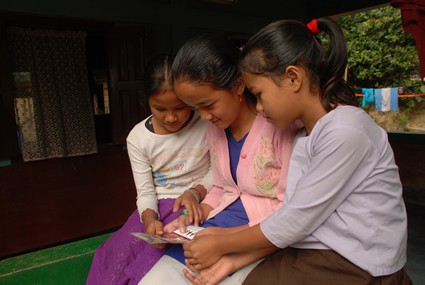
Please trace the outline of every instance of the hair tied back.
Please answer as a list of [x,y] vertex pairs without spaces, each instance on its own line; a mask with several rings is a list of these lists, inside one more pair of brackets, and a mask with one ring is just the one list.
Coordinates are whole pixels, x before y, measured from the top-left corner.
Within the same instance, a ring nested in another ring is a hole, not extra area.
[[307,28],[315,35],[319,34],[320,32],[319,27],[318,29],[318,24],[316,19],[311,20],[307,25]]

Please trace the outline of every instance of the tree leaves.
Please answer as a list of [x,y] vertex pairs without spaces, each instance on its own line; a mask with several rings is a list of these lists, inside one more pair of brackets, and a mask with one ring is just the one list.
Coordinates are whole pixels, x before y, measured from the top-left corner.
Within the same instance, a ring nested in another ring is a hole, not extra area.
[[346,36],[349,56],[348,61],[348,80],[356,89],[363,88],[372,88],[406,86],[419,84],[415,78],[419,72],[419,65],[416,47],[414,39],[408,32],[404,32],[402,28],[401,16],[399,10],[390,6],[385,7],[338,18],[338,22],[343,29]]

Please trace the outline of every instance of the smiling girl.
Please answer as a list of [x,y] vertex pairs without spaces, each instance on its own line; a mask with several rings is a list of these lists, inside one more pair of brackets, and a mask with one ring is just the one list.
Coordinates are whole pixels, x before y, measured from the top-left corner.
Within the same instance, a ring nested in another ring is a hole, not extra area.
[[123,284],[136,284],[166,251],[163,244],[155,247],[131,235],[132,232],[145,232],[151,235],[160,235],[164,234],[163,226],[176,218],[182,205],[187,210],[189,221],[195,224],[200,224],[200,208],[199,203],[206,194],[207,189],[211,188],[211,177],[209,155],[207,144],[205,140],[206,122],[202,121],[198,114],[176,96],[171,87],[170,82],[171,57],[167,55],[161,55],[153,58],[145,71],[144,88],[152,114],[133,128],[127,138],[127,147],[137,193],[137,208],[129,218],[122,228],[116,232],[96,250],[86,284],[118,285]]

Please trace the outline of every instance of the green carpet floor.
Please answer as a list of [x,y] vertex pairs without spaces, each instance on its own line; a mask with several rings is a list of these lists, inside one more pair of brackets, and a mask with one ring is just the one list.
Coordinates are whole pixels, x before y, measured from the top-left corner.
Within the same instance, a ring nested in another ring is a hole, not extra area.
[[58,246],[37,251],[2,260],[0,260],[0,285],[59,285],[79,285],[84,284],[89,270],[94,253],[98,246],[112,234],[106,234]]

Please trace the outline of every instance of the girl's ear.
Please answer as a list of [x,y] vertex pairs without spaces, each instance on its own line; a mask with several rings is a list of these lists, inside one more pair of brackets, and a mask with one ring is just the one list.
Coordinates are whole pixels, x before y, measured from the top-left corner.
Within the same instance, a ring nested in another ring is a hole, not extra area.
[[290,82],[290,86],[292,87],[294,92],[295,92],[299,91],[303,82],[304,76],[303,77],[304,74],[298,66],[291,65],[286,68],[286,72],[285,74],[288,79],[289,77]]
[[240,95],[242,94],[245,88],[245,84],[241,77],[239,77],[236,82],[235,85],[234,89],[235,93],[235,94]]

